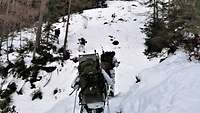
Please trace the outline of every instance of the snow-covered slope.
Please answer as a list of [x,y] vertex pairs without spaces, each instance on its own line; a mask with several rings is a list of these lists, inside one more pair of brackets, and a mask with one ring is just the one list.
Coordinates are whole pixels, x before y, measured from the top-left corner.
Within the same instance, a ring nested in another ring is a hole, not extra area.
[[140,74],[142,81],[141,83],[137,84],[134,85],[128,93],[124,100],[121,103],[121,104],[120,108],[123,109],[123,113],[199,113],[200,111],[199,104],[200,106],[200,93],[199,89],[200,85],[200,64],[198,63],[192,63],[187,60],[188,56],[182,53],[183,52],[178,52],[177,55],[172,56],[160,64],[153,67],[144,71]]
[[[111,113],[115,113],[119,111],[123,111],[123,113],[180,113],[195,113],[200,112],[197,106],[200,104],[198,99],[199,97],[197,89],[199,85],[199,80],[197,75],[199,74],[199,64],[189,63],[186,59],[186,55],[180,52],[160,64],[155,61],[148,61],[142,52],[144,51],[144,39],[145,35],[141,33],[140,28],[144,23],[148,13],[146,8],[135,1],[109,1],[108,3],[109,7],[89,10],[84,11],[82,14],[73,14],[71,19],[69,32],[68,47],[71,51],[73,57],[83,53],[78,51],[78,39],[84,37],[87,41],[86,48],[86,53],[94,53],[94,50],[101,54],[103,48],[106,51],[115,51],[117,59],[121,62],[119,67],[116,70],[116,92],[118,96],[110,100],[110,109]],[[47,65],[57,66],[57,71],[49,74],[45,72],[40,73],[43,77],[42,81],[36,83],[37,88],[41,90],[43,94],[43,99],[31,101],[31,96],[34,89],[30,89],[30,84],[26,83],[23,89],[24,95],[13,94],[13,104],[16,105],[16,109],[18,113],[72,113],[74,105],[75,93],[71,96],[68,95],[72,90],[69,85],[77,75],[77,64],[69,60],[64,63],[64,67],[59,66],[56,62]],[[61,29],[61,34],[59,38],[61,46],[62,46],[65,33],[65,27],[62,27],[64,23],[57,23],[54,25]],[[141,83],[135,85],[135,77],[136,75],[141,77]],[[77,99],[76,106],[76,113],[78,113],[80,109]],[[119,41],[119,45],[114,45],[112,44],[114,40]],[[53,93],[56,88],[59,92],[54,95]],[[17,83],[23,85],[24,81],[19,81]],[[108,111],[106,106],[105,113]],[[117,16],[114,18],[111,16],[113,15]]]
[[[121,92],[122,94],[128,91],[130,87],[135,81],[135,76],[142,70],[157,64],[156,61],[149,62],[143,54],[144,46],[143,44],[145,35],[140,32],[140,27],[142,27],[144,23],[146,16],[146,9],[137,2],[133,1],[110,1],[108,3],[109,7],[89,10],[84,11],[82,14],[73,14],[71,20],[70,25],[70,29],[68,41],[68,48],[72,51],[72,56],[77,56],[82,53],[78,51],[78,39],[82,37],[86,39],[88,43],[86,45],[86,53],[94,53],[94,50],[101,54],[103,49],[106,51],[116,51],[116,56],[121,63],[119,67],[116,70],[116,93]],[[76,64],[69,60],[65,62],[64,67],[57,67],[57,71],[50,74],[43,72],[39,73],[44,76],[41,82],[36,83],[36,86],[42,91],[43,95],[43,100],[36,100],[32,101],[31,96],[34,89],[30,89],[30,84],[26,83],[23,89],[24,93],[25,94],[21,95],[13,94],[14,105],[17,105],[16,110],[20,113],[57,113],[55,112],[64,113],[71,113],[73,108],[74,99],[74,95],[70,96],[69,97],[69,93],[73,90],[70,87],[71,82],[77,75]],[[64,23],[57,23],[54,25],[61,29],[61,34],[59,38],[61,45],[64,39],[65,31],[65,27],[62,27]],[[112,42],[115,41],[119,41],[119,45],[113,45]],[[54,89],[58,89],[58,94],[53,95]],[[52,66],[57,66],[59,63],[48,64]],[[77,103],[77,111],[78,113],[80,108]],[[21,82],[23,86],[24,81],[19,81],[18,84]],[[115,18],[111,17],[115,14]],[[51,79],[49,83],[48,82],[49,79]]]

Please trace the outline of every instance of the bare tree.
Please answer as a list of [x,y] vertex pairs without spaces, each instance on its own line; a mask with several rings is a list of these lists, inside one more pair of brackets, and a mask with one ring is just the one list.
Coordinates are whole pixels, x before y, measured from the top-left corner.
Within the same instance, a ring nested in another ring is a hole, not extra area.
[[1,32],[0,37],[0,57],[2,54],[1,53],[3,40],[3,34]]
[[68,35],[69,23],[71,11],[71,0],[69,0],[68,7],[68,15],[66,28],[66,32],[64,42],[63,50],[66,50],[67,44]]
[[33,59],[35,59],[35,55],[38,48],[40,44],[41,39],[42,27],[44,17],[45,11],[47,8],[47,6],[48,0],[43,0],[41,1],[40,10],[39,21],[36,34],[36,40],[34,49],[33,54]]
[[[9,61],[9,54],[8,41],[9,41],[8,36],[9,31],[7,31],[5,37],[6,35],[7,41],[6,42],[7,50],[6,55],[7,53],[7,61]],[[7,18],[9,13],[10,7],[10,0],[8,0],[7,5],[8,3],[6,11],[6,16]],[[7,25],[9,23],[7,21],[3,21],[6,22]],[[4,29],[5,29],[5,28],[4,27]]]

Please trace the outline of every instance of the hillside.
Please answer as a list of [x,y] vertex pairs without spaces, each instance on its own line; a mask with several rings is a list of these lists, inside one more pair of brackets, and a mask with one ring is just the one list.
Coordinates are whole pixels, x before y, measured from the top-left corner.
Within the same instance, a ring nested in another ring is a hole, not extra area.
[[198,89],[200,86],[199,82],[200,80],[199,76],[200,72],[200,70],[199,72],[200,67],[199,63],[192,63],[187,60],[188,57],[189,56],[180,51],[175,54],[177,55],[172,56],[160,64],[158,65],[143,71],[140,74],[142,82],[138,84],[133,85],[131,89],[121,103],[120,109],[121,107],[123,111],[123,113],[197,113],[200,111],[199,107],[198,107],[200,103],[199,96],[200,93]]
[[[117,96],[109,100],[109,107],[107,104],[105,108],[105,113],[185,113],[196,113],[200,112],[200,109],[198,108],[200,95],[198,90],[200,78],[198,76],[200,73],[200,65],[197,63],[187,61],[188,57],[181,49],[161,63],[158,63],[158,59],[149,60],[143,53],[145,48],[144,44],[146,35],[142,33],[140,28],[144,26],[146,19],[149,14],[149,9],[137,1],[107,1],[108,7],[85,10],[81,13],[74,14],[71,16],[68,42],[68,48],[70,52],[70,59],[63,62],[59,61],[51,62],[47,62],[46,66],[56,67],[55,71],[49,73],[45,71],[39,71],[38,75],[39,81],[34,82],[35,88],[31,88],[32,84],[21,78],[14,77],[12,73],[4,79],[1,78],[0,81],[3,85],[2,89],[6,88],[10,82],[14,81],[17,85],[17,91],[12,94],[12,100],[11,105],[15,106],[15,110],[19,113],[72,113],[74,108],[74,102],[76,113],[79,113],[80,107],[78,104],[78,96],[75,103],[75,98],[76,94],[69,96],[72,91],[71,84],[74,79],[78,74],[77,68],[78,64],[70,60],[79,55],[92,53],[96,50],[97,53],[101,54],[102,50],[107,51],[115,51],[116,57],[120,62],[119,67],[115,69],[116,77],[115,92]],[[57,48],[62,47],[65,35],[65,28],[61,18],[59,23],[55,23],[56,28],[60,28],[61,33],[59,37],[59,43],[55,44]],[[35,36],[33,29],[29,29],[22,32],[22,36],[27,39],[22,41],[24,45]],[[85,38],[87,41],[84,52],[79,50],[78,39]],[[27,67],[31,65],[32,51],[23,56]],[[14,52],[9,55],[11,62],[15,62],[19,53]],[[20,34],[18,34],[14,41],[14,47],[19,49],[19,38]],[[33,95],[37,92],[41,92],[42,98],[33,99]],[[6,55],[1,56],[2,64],[6,64]],[[137,75],[141,80],[141,82],[137,83],[135,78]],[[52,49],[50,52],[55,56],[59,56],[59,53],[54,53]],[[6,43],[4,43],[4,47],[6,50]],[[120,43],[118,44],[114,44],[115,41]],[[20,94],[20,89],[23,93]]]
[[[123,93],[127,92],[132,85],[135,81],[135,76],[142,70],[156,64],[156,62],[148,61],[142,52],[144,50],[143,39],[145,35],[141,33],[140,29],[143,25],[146,17],[146,9],[137,2],[133,1],[128,2],[122,1],[109,1],[109,8],[86,10],[81,14],[73,14],[71,20],[69,38],[68,43],[68,47],[71,52],[71,58],[83,53],[78,51],[78,39],[83,37],[87,40],[86,49],[86,53],[94,53],[94,49],[100,54],[103,48],[106,51],[116,51],[116,56],[121,63],[119,67],[116,70],[116,93],[120,92]],[[31,100],[32,96],[31,96],[35,89],[30,89],[30,84],[28,83],[24,84],[24,80],[14,80],[19,82],[18,89],[20,89],[23,85],[23,91],[23,95],[14,94],[13,97],[14,105],[16,105],[16,110],[20,113],[45,113],[56,105],[59,105],[63,102],[65,106],[60,110],[67,110],[68,112],[72,112],[74,100],[74,96],[67,96],[73,90],[69,87],[72,81],[77,75],[77,71],[76,68],[77,64],[69,60],[64,63],[64,67],[59,66],[59,62],[55,63],[48,64],[48,66],[56,66],[57,68],[55,72],[51,73],[47,73],[42,71],[39,76],[42,76],[42,80],[35,83],[36,89],[40,89],[43,96],[42,100],[37,99],[33,101]],[[61,34],[59,38],[61,45],[64,38],[65,28],[62,27],[64,23],[57,23],[54,25],[58,28],[61,28]],[[114,40],[119,41],[119,45],[114,45],[112,44]],[[54,95],[53,93],[56,88],[59,92]],[[115,18],[111,18],[114,13],[116,16]],[[45,85],[49,79],[51,79],[49,83]],[[77,111],[79,110],[79,106],[77,104]],[[58,44],[57,46],[63,46]],[[68,105],[70,102],[70,106]]]

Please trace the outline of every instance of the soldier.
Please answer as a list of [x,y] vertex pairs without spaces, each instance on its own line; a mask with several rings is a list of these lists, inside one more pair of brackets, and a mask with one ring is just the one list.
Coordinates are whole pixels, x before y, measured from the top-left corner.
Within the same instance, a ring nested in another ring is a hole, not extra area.
[[[76,90],[80,89],[79,96],[79,100],[81,107],[81,113],[84,111],[86,111],[89,113],[93,111],[91,110],[96,110],[96,113],[102,113],[105,103],[107,96],[107,85],[112,85],[113,83],[113,82],[110,77],[105,71],[104,68],[103,70],[99,64],[99,58],[98,54],[89,54],[87,55],[81,55],[79,58],[79,63],[78,70],[79,74],[72,83],[71,87],[75,90]],[[93,104],[95,103],[99,105],[99,107],[97,108],[92,108],[87,104]]]
[[[115,83],[115,72],[114,67],[118,67],[120,62],[118,62],[116,58],[113,56],[115,56],[115,52],[113,51],[111,52],[103,52],[103,54],[101,56],[101,65],[102,67],[105,71],[110,77],[112,79],[113,83]],[[114,95],[114,84],[112,84],[111,86],[110,84],[110,94],[109,94],[112,98]]]

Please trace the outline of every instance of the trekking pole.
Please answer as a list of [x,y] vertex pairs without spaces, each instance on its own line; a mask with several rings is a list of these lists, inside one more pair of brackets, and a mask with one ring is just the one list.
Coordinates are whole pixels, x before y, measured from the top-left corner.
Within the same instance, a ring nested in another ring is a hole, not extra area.
[[110,112],[109,99],[108,92],[110,92],[110,89],[108,84],[106,84],[107,94],[107,100],[106,98],[107,104],[107,113],[111,113]]
[[73,113],[75,113],[76,107],[77,94],[78,90],[76,90],[75,99],[73,111]]
[[107,109],[108,113],[110,113],[110,111],[109,100],[107,98]]
[[[76,89],[75,89],[68,95],[71,96],[73,94]],[[78,89],[77,88],[77,90],[78,90]]]

